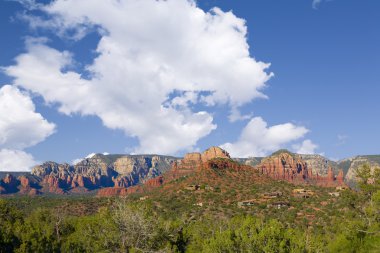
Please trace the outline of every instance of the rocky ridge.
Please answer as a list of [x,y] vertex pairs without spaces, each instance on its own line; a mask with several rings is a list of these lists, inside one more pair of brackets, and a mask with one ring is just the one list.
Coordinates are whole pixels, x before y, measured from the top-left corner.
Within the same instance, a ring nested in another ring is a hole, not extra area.
[[306,184],[317,185],[323,187],[328,187],[345,186],[343,170],[341,170],[335,175],[331,167],[328,168],[326,177],[318,174],[313,174],[313,170],[302,158],[302,156],[285,151],[281,151],[261,160],[260,164],[253,166],[242,164],[232,159],[226,151],[218,147],[212,147],[201,153],[187,153],[182,160],[174,162],[171,169],[165,173],[157,180],[152,183],[132,187],[124,190],[119,188],[106,189],[108,188],[101,189],[98,193],[99,196],[122,195],[126,195],[130,193],[145,193],[155,188],[169,184],[174,181],[182,178],[185,179],[189,177],[205,182],[212,180],[217,181],[218,175],[224,174],[230,176],[232,181],[235,178],[247,177],[257,179],[264,181],[268,178],[290,182],[294,184]]
[[138,186],[132,187],[127,190],[123,190],[122,187],[115,185],[115,187],[111,188],[110,187],[99,190],[98,195],[101,196],[120,195],[124,195],[128,194],[132,192],[139,192],[149,190],[160,186],[166,183],[179,178],[187,176],[201,169],[202,165],[215,158],[226,158],[230,159],[229,154],[225,151],[218,147],[211,147],[204,152],[200,153],[195,152],[186,154],[182,160],[178,160],[173,162],[170,169],[160,177],[152,178],[146,181],[142,186]]
[[345,171],[349,171],[345,178],[348,183],[354,180],[354,169],[368,161],[374,166],[380,163],[380,156],[361,156],[337,162],[333,162],[319,155],[298,155],[285,150],[281,150],[265,158],[257,157],[232,159],[227,152],[218,147],[212,147],[202,153],[190,153],[185,155],[183,159],[168,156],[152,155],[106,155],[98,154],[90,158],[85,159],[74,165],[46,162],[33,168],[32,173],[16,173],[15,176],[0,174],[3,178],[0,182],[0,194],[12,194],[17,193],[34,195],[43,193],[64,194],[91,192],[98,189],[101,195],[126,194],[140,190],[142,183],[145,188],[154,188],[176,179],[196,173],[210,167],[210,161],[217,159],[228,160],[228,166],[235,167],[239,164],[256,171],[262,175],[266,175],[273,179],[289,181],[296,184],[303,183],[308,183],[323,186],[333,186],[343,184]]
[[256,166],[260,173],[268,176],[274,179],[279,180],[283,180],[294,183],[299,184],[304,184],[306,183],[326,187],[344,186],[344,173],[342,169],[337,172],[339,173],[334,173],[333,168],[329,166],[327,161],[323,162],[327,168],[327,175],[321,175],[313,171],[320,171],[318,170],[313,170],[312,165],[318,162],[310,163],[310,158],[304,160],[304,155],[300,155],[292,153],[287,151],[277,152],[270,156],[262,160],[260,164]]
[[178,160],[177,158],[168,156],[152,155],[107,155],[97,154],[90,158],[87,158],[74,165],[70,165],[66,163],[60,164],[53,162],[46,162],[33,168],[31,172],[28,176],[23,175],[17,178],[11,175],[6,175],[0,182],[0,193],[5,194],[22,193],[20,194],[47,193],[57,194],[76,193],[84,193],[106,187],[127,188],[137,184],[146,182],[159,176],[170,168],[172,163]]
[[370,165],[373,170],[376,167],[380,167],[380,156],[378,155],[370,155],[366,156],[358,156],[351,158],[345,159],[338,162],[341,167],[347,172],[345,178],[346,183],[351,186],[355,186],[356,180],[356,170],[361,166],[366,163]]

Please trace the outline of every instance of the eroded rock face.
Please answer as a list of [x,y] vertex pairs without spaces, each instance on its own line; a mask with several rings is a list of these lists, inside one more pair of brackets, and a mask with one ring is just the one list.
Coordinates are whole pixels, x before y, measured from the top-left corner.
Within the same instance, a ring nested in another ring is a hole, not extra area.
[[90,158],[82,160],[82,161],[74,165],[73,168],[75,174],[79,174],[85,176],[85,177],[96,176],[110,176],[112,173],[112,168],[109,167],[109,165],[104,158],[104,156],[97,154]]
[[95,189],[112,187],[115,188],[127,188],[147,181],[160,175],[171,168],[173,162],[179,160],[173,157],[154,155],[104,155],[98,154],[90,158],[84,159],[80,162],[74,165],[64,164],[60,164],[53,162],[47,162],[41,165],[34,167],[31,174],[41,179],[41,191],[59,194],[68,193],[77,193]]
[[6,193],[14,193],[18,191],[18,186],[20,185],[20,181],[17,180],[17,178],[10,174],[7,174],[0,182],[1,189],[0,190],[3,194]]
[[[21,176],[16,178],[7,174],[0,182],[0,194],[19,193],[34,195],[47,192],[59,194],[72,193],[81,193],[97,189],[104,195],[115,194],[121,195],[156,187],[159,187],[169,181],[194,173],[201,172],[206,175],[210,172],[220,173],[216,170],[229,168],[236,171],[242,168],[247,169],[254,168],[248,165],[255,165],[256,170],[272,178],[297,183],[310,183],[323,186],[332,186],[344,184],[344,171],[337,173],[335,168],[328,167],[325,171],[326,163],[317,156],[304,159],[304,155],[297,155],[289,152],[279,153],[266,158],[236,159],[232,160],[227,152],[218,147],[212,147],[201,153],[189,153],[181,160],[173,157],[154,155],[103,155],[99,154],[83,160],[76,165],[60,164],[53,162],[47,162],[34,168],[30,176]],[[314,171],[310,164],[324,165],[319,169]],[[241,166],[236,161],[244,162],[246,164]],[[315,171],[322,171],[321,175]]]
[[146,181],[144,185],[146,185],[148,187],[158,187],[162,185],[163,185],[164,180],[162,175],[157,177],[153,178]]
[[309,167],[308,163],[303,160],[301,155],[294,154],[287,152],[279,153],[264,159],[262,161],[256,168],[258,169],[261,174],[265,174],[274,179],[285,180],[294,183],[308,183],[326,187],[333,187],[344,184],[343,177],[343,170],[340,171],[337,177],[335,177],[332,167],[328,167],[327,171],[327,175],[323,176],[318,174],[313,174],[313,171],[311,167]]
[[307,154],[303,154],[299,155],[303,161],[307,163],[308,167],[311,168],[313,174],[315,175],[317,174],[322,176],[326,176],[328,173],[329,168],[332,168],[334,174],[337,174],[339,171],[339,165],[335,162],[328,159],[320,155],[315,154],[311,155]]
[[31,178],[27,176],[23,175],[17,178],[11,174],[6,174],[3,179],[0,179],[0,194],[16,194],[14,193],[28,194],[34,189],[38,190],[35,188],[38,187],[36,178],[31,181]]
[[345,181],[351,186],[355,187],[356,185],[357,179],[356,174],[356,170],[365,164],[369,164],[372,170],[372,174],[375,167],[380,167],[380,156],[376,155],[372,155],[368,156],[359,156],[343,160],[338,163],[344,166],[347,171],[347,173],[345,177]]
[[257,166],[260,172],[269,176],[275,179],[280,179],[290,181],[301,181],[308,178],[310,174],[307,164],[303,161],[292,154],[286,153],[282,153],[277,155],[266,158],[262,161],[260,165]]
[[228,153],[224,150],[218,147],[212,147],[201,153],[189,153],[185,155],[183,159],[179,162],[174,162],[171,171],[164,175],[164,180],[170,181],[193,173],[198,170],[202,169],[207,162],[211,160],[216,158],[231,159]]
[[29,179],[25,176],[21,176],[17,179],[19,179],[20,183],[23,188],[30,188],[30,183]]
[[203,163],[215,158],[223,158],[230,159],[230,157],[228,153],[224,150],[218,147],[212,147],[201,153],[190,153],[186,154],[180,164],[184,168],[195,169],[193,168],[199,166]]
[[212,159],[217,158],[224,158],[229,159],[231,158],[228,152],[218,147],[214,147],[216,146],[212,147],[203,152],[201,156],[202,162],[206,162]]
[[341,170],[339,170],[338,175],[337,174],[336,180],[338,183],[339,184],[344,184],[344,172],[341,168]]
[[[182,160],[178,162],[174,162],[170,171],[168,171],[162,175],[148,180],[143,184],[130,187],[126,189],[122,187],[116,186],[113,188],[105,188],[98,191],[98,196],[123,196],[132,193],[146,193],[153,189],[161,186],[165,187],[165,184],[181,177],[185,177],[193,173],[199,173],[196,175],[208,177],[212,175],[214,177],[220,173],[231,173],[233,174],[240,170],[254,169],[253,167],[246,165],[242,165],[231,159],[227,152],[217,147],[213,147],[202,153],[187,153]],[[222,159],[214,159],[216,158],[224,158]]]

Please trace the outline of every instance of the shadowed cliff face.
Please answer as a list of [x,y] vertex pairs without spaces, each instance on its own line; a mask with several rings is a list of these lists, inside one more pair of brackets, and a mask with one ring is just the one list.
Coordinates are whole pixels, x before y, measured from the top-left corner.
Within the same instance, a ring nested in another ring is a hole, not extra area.
[[36,195],[42,193],[38,190],[41,188],[39,184],[40,180],[39,178],[32,175],[24,173],[17,177],[10,174],[6,174],[3,179],[0,179],[0,194],[9,194],[18,193],[32,195]]

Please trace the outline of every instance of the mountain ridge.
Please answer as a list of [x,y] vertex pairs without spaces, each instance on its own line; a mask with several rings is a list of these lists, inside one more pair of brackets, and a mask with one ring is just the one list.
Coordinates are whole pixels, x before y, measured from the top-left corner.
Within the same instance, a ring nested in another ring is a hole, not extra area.
[[[21,193],[35,195],[44,193],[63,194],[87,193],[99,189],[112,187],[117,188],[127,188],[142,184],[153,185],[160,185],[160,177],[170,171],[175,165],[186,159],[191,162],[186,167],[191,168],[197,164],[209,160],[202,158],[202,153],[190,153],[185,155],[183,159],[179,157],[158,155],[154,154],[134,155],[110,154],[94,154],[91,158],[86,158],[75,164],[48,162],[35,166],[31,172],[0,172],[0,193]],[[336,175],[345,175],[345,182],[351,186],[355,186],[355,170],[361,165],[368,162],[373,166],[378,166],[380,162],[380,155],[357,156],[334,162],[320,155],[297,154],[286,150],[280,150],[267,157],[231,158],[228,153],[217,147],[212,147],[206,151],[205,157],[221,156],[230,159],[241,164],[255,168],[267,160],[282,154],[286,154],[296,160],[290,162],[291,170],[287,171],[286,179],[291,181],[297,176],[293,170],[297,165],[297,159],[302,160],[303,177],[316,182],[323,177],[329,176],[331,181],[335,180]],[[274,168],[278,169],[280,165],[279,161],[267,165],[263,172],[277,179],[282,172],[274,172]],[[13,183],[13,190],[4,181]],[[175,173],[187,173],[183,170]],[[14,175],[11,178],[8,174]],[[343,169],[343,173],[338,172]]]

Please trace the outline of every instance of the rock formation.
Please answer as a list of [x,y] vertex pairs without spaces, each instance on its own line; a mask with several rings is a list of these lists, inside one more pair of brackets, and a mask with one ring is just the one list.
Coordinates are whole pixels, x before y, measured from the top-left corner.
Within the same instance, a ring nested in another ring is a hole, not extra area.
[[[12,194],[14,193],[34,195],[42,193],[64,194],[69,193],[82,193],[97,189],[108,187],[119,188],[125,188],[146,182],[152,185],[159,185],[160,181],[159,176],[171,168],[172,164],[179,159],[174,157],[154,155],[106,155],[98,154],[90,158],[85,159],[74,165],[65,164],[60,164],[53,162],[46,162],[33,168],[31,174],[25,173],[17,178],[9,174],[4,176],[4,179],[0,180],[0,194]],[[155,180],[149,181],[151,179]]]
[[[158,187],[166,183],[179,178],[187,176],[198,171],[207,168],[211,165],[208,162],[216,158],[221,158],[225,159],[232,160],[227,152],[222,149],[218,147],[212,147],[201,153],[190,153],[186,154],[182,160],[178,161],[174,161],[172,165],[170,170],[165,173],[161,176],[156,177],[146,180],[143,185],[139,185],[128,188],[128,192],[120,189],[130,186],[127,179],[123,178],[119,181],[115,182],[115,186],[113,190],[110,187],[99,190],[98,196],[108,196],[117,195],[122,196],[129,193],[134,192],[143,192],[147,190]],[[234,162],[232,163],[236,165],[240,165],[238,163]]]
[[14,193],[18,191],[18,186],[20,185],[20,181],[15,177],[11,174],[6,174],[6,176],[1,180],[0,181],[0,188],[1,186],[0,192],[5,193]]
[[378,155],[369,155],[367,156],[359,156],[339,161],[339,164],[343,167],[345,171],[347,171],[345,178],[345,180],[350,186],[355,187],[357,179],[356,176],[356,170],[360,167],[365,164],[369,164],[370,165],[372,169],[372,174],[375,167],[380,167],[380,156]]
[[[0,180],[0,194],[12,194],[17,193],[34,195],[44,193],[64,194],[89,192],[93,190],[99,190],[99,195],[103,196],[128,194],[132,192],[139,192],[158,187],[171,181],[194,174],[201,174],[205,176],[221,172],[230,169],[232,174],[239,174],[242,168],[246,171],[253,170],[257,175],[262,174],[276,180],[283,180],[294,183],[306,183],[329,187],[344,184],[344,171],[337,171],[337,165],[318,155],[299,155],[284,151],[277,152],[270,157],[264,158],[231,159],[230,155],[224,150],[218,147],[212,147],[201,153],[188,153],[181,160],[174,157],[154,155],[107,155],[97,154],[90,158],[85,159],[74,165],[46,162],[33,168],[31,174],[16,176],[1,174],[4,178]],[[350,161],[351,166],[356,161]],[[311,167],[316,165],[318,169]]]
[[29,176],[23,175],[22,175],[17,178],[11,174],[6,174],[3,179],[0,179],[0,194],[12,194],[17,193],[33,195],[39,194],[39,190],[38,179],[30,175]]
[[332,187],[344,184],[343,179],[343,170],[340,170],[337,177],[335,177],[332,167],[328,167],[326,176],[322,176],[318,174],[314,174],[312,168],[303,160],[301,155],[294,154],[289,152],[280,152],[273,155],[262,160],[262,162],[258,165],[256,167],[259,173],[267,175],[274,179],[283,180],[294,183],[308,183],[321,186],[328,187]]
[[135,185],[157,176],[168,170],[173,162],[178,159],[171,157],[151,155],[152,156],[137,155],[133,156],[111,155],[107,156],[98,154],[90,158],[85,159],[73,166],[66,164],[57,164],[52,162],[48,162],[36,167],[32,170],[32,174],[43,178],[42,183],[44,186],[45,191],[54,193],[71,192],[77,192],[84,191],[106,187],[125,188]]
[[339,170],[340,166],[335,162],[328,159],[327,158],[320,155],[314,154],[301,154],[299,155],[302,160],[307,163],[308,167],[312,169],[311,170],[314,175],[318,174],[323,176],[327,175],[329,167],[330,169],[331,167],[335,175],[336,174],[340,171]]
[[191,174],[202,168],[204,164],[211,160],[216,158],[231,159],[228,153],[224,150],[218,147],[212,147],[201,153],[190,153],[186,154],[182,160],[174,163],[170,172],[164,175],[164,179],[169,181],[175,179]]
[[218,147],[213,146],[205,151],[201,154],[201,158],[202,162],[206,162],[212,159],[216,158],[220,158],[231,159],[231,158],[227,151],[224,150]]

